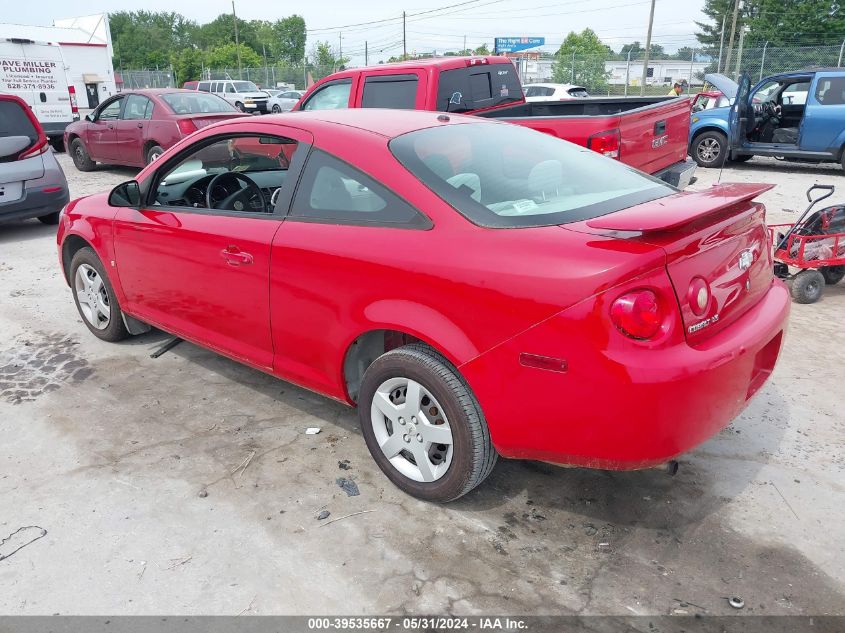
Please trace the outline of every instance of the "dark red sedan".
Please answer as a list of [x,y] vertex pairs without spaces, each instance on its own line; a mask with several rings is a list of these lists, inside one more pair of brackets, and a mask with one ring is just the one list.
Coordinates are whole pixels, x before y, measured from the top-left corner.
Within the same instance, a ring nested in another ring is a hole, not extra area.
[[159,157],[164,151],[198,129],[225,119],[243,115],[221,97],[191,90],[160,89],[126,91],[103,102],[93,113],[67,127],[64,136],[65,146],[70,153],[77,169],[88,172],[98,163],[143,167]]
[[230,121],[207,127],[173,147],[132,181],[67,205],[57,234],[61,266],[85,325],[100,339],[116,341],[155,326],[274,375],[358,408],[363,434],[374,459],[394,484],[417,497],[445,502],[467,493],[489,474],[499,456],[611,469],[638,469],[660,464],[703,442],[730,422],[767,380],[778,357],[789,308],[788,292],[774,276],[762,205],[752,200],[768,186],[726,185],[686,194],[596,153],[522,127],[442,113],[358,109],[296,113]]

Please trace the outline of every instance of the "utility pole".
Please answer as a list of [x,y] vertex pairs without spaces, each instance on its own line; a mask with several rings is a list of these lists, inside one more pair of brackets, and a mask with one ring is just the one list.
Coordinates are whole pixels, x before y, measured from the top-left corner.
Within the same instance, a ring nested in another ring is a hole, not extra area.
[[342,32],[339,32],[339,55],[338,59],[342,61]]
[[365,66],[368,66],[368,43],[365,39],[365,52],[364,50],[365,56]]
[[650,53],[650,49],[653,27],[655,4],[656,0],[652,0],[651,4],[648,29],[645,47],[645,51],[641,89],[641,96],[644,95],[648,74],[648,65]]
[[723,15],[720,39],[719,56],[717,64],[717,73],[721,73],[721,67],[723,52],[724,38],[725,30],[725,26],[727,14]]
[[631,53],[631,49],[629,49],[627,54],[626,69],[626,78],[625,83],[624,96],[628,97],[628,92],[630,77],[630,69]]
[[733,13],[731,30],[730,35],[725,66],[724,67],[725,71],[730,72],[730,68],[732,56],[732,52],[738,16],[740,1],[742,0],[735,0]]
[[466,54],[466,35],[464,35],[463,38],[463,43],[462,54]]
[[738,83],[741,68],[741,64],[743,52],[744,38],[748,27],[744,27],[740,29],[738,49],[734,78]]
[[239,76],[239,80],[241,77],[241,60],[238,29],[236,14],[235,9],[235,4],[234,0],[232,0],[232,11],[235,36]]
[[407,52],[406,31],[406,13],[404,10],[403,13],[403,60],[407,60]]

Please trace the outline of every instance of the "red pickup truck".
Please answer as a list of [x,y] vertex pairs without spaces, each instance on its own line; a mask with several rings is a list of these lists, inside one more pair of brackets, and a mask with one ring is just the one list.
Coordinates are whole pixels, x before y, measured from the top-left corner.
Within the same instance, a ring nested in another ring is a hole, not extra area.
[[686,158],[690,120],[689,98],[654,97],[594,98],[570,101],[526,102],[516,68],[508,58],[496,56],[432,58],[342,71],[323,78],[312,86],[293,109],[300,110],[366,107],[427,110],[478,115],[532,128],[592,149],[682,188],[689,184],[695,170],[695,164]]

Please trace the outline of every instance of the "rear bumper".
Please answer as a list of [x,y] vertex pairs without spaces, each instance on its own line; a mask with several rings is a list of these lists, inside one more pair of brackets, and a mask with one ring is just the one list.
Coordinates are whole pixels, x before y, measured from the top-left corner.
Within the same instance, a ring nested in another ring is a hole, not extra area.
[[40,186],[36,188],[26,187],[23,196],[18,200],[12,203],[0,204],[0,223],[10,221],[40,217],[60,211],[69,201],[69,193],[66,185],[57,191],[43,191],[48,186]]
[[[460,367],[461,372],[473,389],[488,422],[495,447],[502,456],[605,469],[628,470],[650,467],[667,461],[707,440],[733,420],[769,377],[778,358],[790,305],[787,288],[777,279],[757,305],[730,326],[695,348],[683,343],[657,348],[616,340],[619,335],[598,319],[590,301],[555,316]],[[565,373],[522,366],[518,358],[523,351],[567,360]]]
[[654,174],[655,177],[679,189],[685,189],[691,182],[696,170],[697,165],[691,158],[687,158],[686,160],[675,164]]

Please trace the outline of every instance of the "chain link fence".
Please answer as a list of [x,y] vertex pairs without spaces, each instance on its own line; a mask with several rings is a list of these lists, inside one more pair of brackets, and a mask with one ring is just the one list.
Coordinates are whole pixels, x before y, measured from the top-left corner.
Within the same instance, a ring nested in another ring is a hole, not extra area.
[[170,69],[166,70],[130,69],[128,70],[118,70],[117,73],[122,80],[122,84],[119,84],[120,89],[125,90],[157,88],[171,88],[176,87],[176,83],[174,75]]
[[272,88],[282,86],[292,86],[298,89],[304,89],[309,83],[309,75],[312,82],[316,81],[339,70],[339,67],[308,64],[300,64],[296,65],[270,65],[262,67],[246,68],[221,68],[213,69],[207,68],[202,71],[201,78],[211,80],[223,80],[227,79],[251,81],[263,88]]

